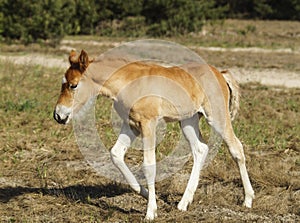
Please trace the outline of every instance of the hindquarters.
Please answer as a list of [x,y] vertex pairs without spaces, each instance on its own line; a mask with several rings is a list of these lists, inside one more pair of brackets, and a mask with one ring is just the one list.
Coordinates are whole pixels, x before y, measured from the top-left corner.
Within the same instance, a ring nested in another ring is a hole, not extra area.
[[[211,109],[216,109],[221,110],[220,106],[224,106],[224,113],[229,112],[230,118],[232,120],[234,120],[236,116],[239,109],[240,94],[240,90],[237,82],[234,78],[232,74],[229,70],[218,71],[215,67],[211,66],[210,67],[212,72],[217,80],[216,84],[220,85],[218,86],[214,86],[219,89],[221,89],[217,92],[222,95],[215,95],[215,97],[211,97],[210,105]],[[217,98],[216,97],[220,97],[224,99],[224,103],[220,104],[214,104],[213,100]],[[218,107],[220,108],[215,108]]]

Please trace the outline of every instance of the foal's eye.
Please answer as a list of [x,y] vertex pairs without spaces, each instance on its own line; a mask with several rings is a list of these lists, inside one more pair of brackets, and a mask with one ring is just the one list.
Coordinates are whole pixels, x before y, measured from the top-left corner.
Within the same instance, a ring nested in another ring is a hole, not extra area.
[[72,89],[76,89],[78,85],[71,85],[70,88]]

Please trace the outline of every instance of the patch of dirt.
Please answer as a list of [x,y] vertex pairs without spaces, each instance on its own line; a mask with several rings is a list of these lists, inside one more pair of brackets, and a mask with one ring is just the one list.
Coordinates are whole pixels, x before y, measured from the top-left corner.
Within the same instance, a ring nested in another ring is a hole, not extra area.
[[238,82],[242,84],[251,83],[256,83],[268,86],[291,88],[299,88],[300,86],[300,73],[286,70],[278,69],[256,69],[250,68],[248,69],[235,67],[231,67],[230,70]]
[[[268,222],[298,222],[300,218],[300,168],[295,163],[299,153],[294,151],[283,152],[276,152],[266,155],[251,153],[246,150],[247,164],[256,196],[251,210],[241,206],[243,201],[243,190],[237,168],[229,155],[217,156],[211,165],[203,171],[194,199],[187,212],[181,212],[175,207],[181,198],[188,179],[191,168],[190,161],[183,170],[172,177],[156,184],[159,216],[155,222]],[[24,178],[21,173],[16,173],[15,177],[0,177],[0,218],[1,222],[19,222],[23,221],[38,222],[142,222],[146,209],[147,201],[133,192],[125,185],[116,184],[102,177],[96,175],[89,167],[79,169],[74,161],[50,162],[47,169],[49,177],[47,185],[40,185],[33,175]],[[68,182],[67,177],[73,179],[68,186],[64,182]],[[78,166],[83,165],[79,161]]]

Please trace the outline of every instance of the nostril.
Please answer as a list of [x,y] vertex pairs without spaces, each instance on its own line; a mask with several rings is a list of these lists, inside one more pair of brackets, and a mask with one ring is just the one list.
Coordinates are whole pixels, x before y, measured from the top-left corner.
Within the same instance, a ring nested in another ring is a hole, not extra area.
[[59,115],[59,113],[58,115],[54,109],[53,116],[53,117],[58,123],[61,119]]
[[61,118],[59,114],[54,111],[53,114],[54,119],[60,124],[66,124],[68,120],[69,116],[67,116],[63,119]]
[[62,124],[66,124],[68,120],[69,116],[65,116],[67,117],[64,119],[60,119],[59,123]]

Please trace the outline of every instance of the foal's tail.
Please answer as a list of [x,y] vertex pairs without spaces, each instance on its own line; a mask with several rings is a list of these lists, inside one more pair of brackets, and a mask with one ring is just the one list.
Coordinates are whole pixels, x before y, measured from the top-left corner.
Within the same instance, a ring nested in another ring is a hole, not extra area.
[[234,78],[229,70],[225,70],[220,72],[222,73],[226,81],[230,92],[229,107],[229,109],[232,122],[235,118],[239,109],[240,92],[239,87],[237,82]]

